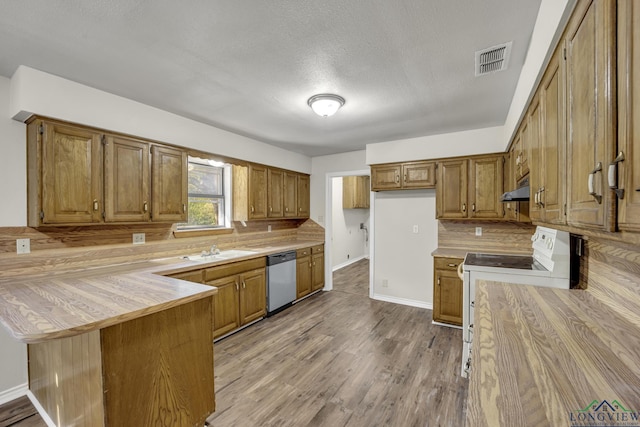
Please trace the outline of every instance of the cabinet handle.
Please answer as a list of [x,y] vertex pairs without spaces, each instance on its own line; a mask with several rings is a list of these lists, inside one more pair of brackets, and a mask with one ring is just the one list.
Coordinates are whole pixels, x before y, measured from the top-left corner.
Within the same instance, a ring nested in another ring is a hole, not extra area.
[[255,211],[254,206],[251,206],[251,212],[253,213]]
[[472,205],[472,212],[475,212],[476,209],[475,204],[474,202]]
[[243,289],[246,289],[246,284],[244,280],[243,279],[242,284]]
[[462,210],[463,213],[466,212],[466,203],[463,203]]
[[457,264],[452,263],[448,263],[448,267],[457,267]]
[[186,204],[183,204],[183,213],[186,213]]
[[395,182],[398,183],[399,183],[400,178],[399,175],[400,174],[396,174],[395,178]]
[[594,185],[594,178],[596,173],[602,171],[602,166],[601,162],[598,162],[595,167],[591,172],[589,175],[588,180],[588,186],[589,194],[595,198],[599,205],[602,201],[602,195],[600,195],[595,192]]
[[236,291],[239,291],[239,285],[237,281],[235,283],[236,287]]
[[404,183],[405,182],[407,182],[407,173],[405,172],[403,176]]
[[542,200],[543,194],[545,190],[545,187],[541,187],[538,192],[539,193],[538,198],[538,204],[541,206],[539,207],[544,207],[544,203]]
[[609,188],[615,190],[616,196],[620,199],[624,199],[624,189],[620,189],[617,184],[618,180],[617,178],[618,174],[618,163],[619,163],[625,160],[624,152],[620,151],[617,156],[609,166],[608,173],[608,180]]
[[312,267],[312,263],[310,261],[309,263],[309,269],[313,268]]
[[145,200],[145,202],[143,202],[143,212],[145,212],[145,214],[148,210],[148,204]]
[[438,278],[437,281],[437,285],[440,285],[440,278]]
[[97,199],[94,199],[93,202],[93,209],[94,211],[98,211],[99,207],[99,204]]
[[285,207],[285,212],[288,212],[288,207]]

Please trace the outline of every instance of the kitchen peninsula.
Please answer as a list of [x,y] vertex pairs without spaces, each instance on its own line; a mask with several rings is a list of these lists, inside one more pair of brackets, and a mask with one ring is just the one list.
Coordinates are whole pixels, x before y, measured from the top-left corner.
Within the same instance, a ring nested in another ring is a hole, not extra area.
[[144,262],[72,273],[46,278],[22,279],[3,279],[0,283],[0,320],[14,338],[29,345],[29,386],[31,395],[56,425],[96,426],[159,425],[189,426],[202,424],[215,409],[211,320],[212,316],[212,296],[217,292],[216,288],[153,274],[168,266]]

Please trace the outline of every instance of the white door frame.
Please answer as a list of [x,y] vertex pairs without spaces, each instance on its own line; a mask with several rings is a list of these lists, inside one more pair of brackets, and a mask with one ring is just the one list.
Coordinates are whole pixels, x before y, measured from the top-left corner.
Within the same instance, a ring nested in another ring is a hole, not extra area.
[[[332,172],[326,173],[325,182],[325,274],[325,283],[324,290],[328,291],[333,290],[332,247],[332,231],[333,223],[332,212],[333,194],[332,178],[356,175],[365,175],[370,176],[370,169],[360,170],[336,172]],[[372,273],[373,259],[373,211],[373,197],[369,197],[371,201],[370,208],[369,233],[369,247],[370,273],[369,294],[371,298],[373,294],[372,281],[373,277]]]

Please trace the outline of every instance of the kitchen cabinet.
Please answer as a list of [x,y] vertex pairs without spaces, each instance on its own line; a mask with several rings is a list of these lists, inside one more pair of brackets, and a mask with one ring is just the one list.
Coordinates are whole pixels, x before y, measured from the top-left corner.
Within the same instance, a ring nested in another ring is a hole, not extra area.
[[324,245],[317,245],[312,247],[297,250],[296,259],[296,300],[304,297],[324,287]]
[[415,162],[410,162],[376,165],[371,165],[371,173],[372,191],[377,191],[407,189],[416,189],[435,188],[436,182],[436,176],[435,172],[436,166],[436,161],[417,161]]
[[310,218],[310,179],[309,175],[298,174],[297,183],[298,189],[297,196],[297,218]]
[[213,297],[213,330],[214,338],[218,338],[265,316],[266,312],[266,259],[262,257],[255,259],[228,264],[209,268],[204,271],[204,278],[205,284],[217,287],[219,292]]
[[251,164],[247,166],[237,165],[232,165],[232,189],[233,211],[232,215],[233,221],[245,221],[272,218],[276,219],[283,218],[309,218],[310,212],[309,175],[300,174],[275,168],[269,168],[263,165]]
[[514,150],[515,173],[516,181],[518,181],[529,173],[529,165],[528,156],[529,150],[527,142],[528,120],[524,120],[514,140],[513,146]]
[[187,186],[187,156],[184,150],[129,137],[105,133],[92,128],[45,119],[35,118],[27,123],[28,199],[28,225],[34,227],[45,225],[74,225],[108,223],[142,223],[151,221],[178,222],[186,220]]
[[552,57],[541,82],[540,89],[540,125],[539,154],[533,156],[531,176],[537,178],[538,183],[531,185],[532,200],[530,206],[538,205],[537,220],[551,224],[566,224],[565,208],[566,174],[566,138],[565,127],[566,121],[564,68],[561,59],[562,49],[557,49]]
[[103,168],[101,134],[91,129],[62,123],[33,120],[27,125],[28,159],[28,225],[32,227],[43,225],[68,224],[91,224],[101,222],[104,207],[103,180]]
[[504,189],[503,185],[504,175],[503,169],[504,163],[504,154],[495,154],[443,160],[438,162],[438,176],[436,190],[436,214],[438,219],[503,219],[505,215],[504,205],[499,201]]
[[270,218],[280,218],[284,217],[284,170],[269,168],[267,172],[267,181],[268,189],[267,193],[268,197],[268,209],[267,216]]
[[178,279],[192,282],[197,283],[203,283],[203,274],[204,270],[200,269],[200,270],[189,271],[185,272],[175,273],[167,276]]
[[188,203],[188,168],[187,164],[188,158],[186,151],[181,149],[153,144],[151,148],[152,168],[152,206],[151,215],[152,221],[178,223],[187,221],[188,217],[187,207]]
[[297,197],[298,187],[297,182],[298,178],[298,174],[289,171],[285,171],[283,179],[283,197],[284,217],[286,218],[297,217]]
[[150,180],[149,143],[113,135],[107,135],[104,145],[104,158],[105,222],[145,222],[150,220]]
[[443,323],[461,326],[462,322],[463,281],[458,277],[457,270],[463,259],[455,258],[434,257],[433,321]]
[[568,25],[563,42],[566,55],[567,113],[567,163],[568,168],[567,197],[567,223],[572,226],[614,231],[615,223],[615,206],[614,193],[606,187],[605,176],[608,163],[615,157],[616,113],[616,82],[614,66],[615,52],[615,1],[611,0],[579,1]]
[[620,230],[635,231],[640,231],[640,80],[640,16],[640,5],[634,1],[629,0],[618,2],[618,150],[624,155],[624,161],[619,163],[617,182],[613,185],[619,188],[618,205],[619,209],[618,222]]
[[369,209],[370,205],[370,180],[369,176],[346,176],[342,178],[343,187],[342,200],[343,209]]

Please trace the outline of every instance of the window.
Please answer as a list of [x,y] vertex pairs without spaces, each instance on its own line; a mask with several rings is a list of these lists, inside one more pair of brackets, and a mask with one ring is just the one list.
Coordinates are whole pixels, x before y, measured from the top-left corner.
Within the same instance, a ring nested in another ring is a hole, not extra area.
[[189,157],[188,168],[188,222],[177,225],[180,230],[188,229],[225,227],[227,223],[227,204],[224,196],[228,193],[225,188],[228,176],[225,165],[217,161]]

